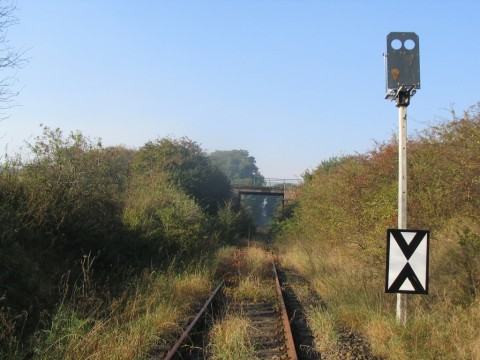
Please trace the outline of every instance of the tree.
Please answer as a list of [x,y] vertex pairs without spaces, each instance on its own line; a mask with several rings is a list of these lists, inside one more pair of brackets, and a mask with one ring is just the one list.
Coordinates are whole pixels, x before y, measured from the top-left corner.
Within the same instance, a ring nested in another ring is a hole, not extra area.
[[[19,94],[13,88],[13,84],[16,78],[15,71],[23,67],[27,61],[24,57],[25,51],[21,49],[17,49],[9,44],[7,37],[9,29],[14,25],[18,24],[18,19],[14,14],[16,7],[14,2],[4,1],[0,4],[0,71],[2,71],[2,75],[0,79],[0,111],[13,106],[13,99]],[[4,114],[0,113],[0,118],[5,116]]]
[[157,172],[167,172],[170,176],[170,180],[177,186],[181,188],[184,192],[193,197],[204,210],[211,215],[215,215],[220,207],[230,198],[230,187],[229,182],[226,176],[217,166],[215,166],[207,155],[196,142],[184,137],[180,139],[175,139],[165,138],[147,142],[138,152],[136,158],[134,167],[137,172],[145,174],[153,174]]
[[233,184],[246,185],[253,185],[254,177],[257,184],[263,184],[264,178],[260,173],[258,168],[256,165],[256,161],[254,157],[249,155],[249,152],[245,150],[238,150],[220,151],[218,150],[211,153],[210,157],[213,163],[219,167],[227,176]]

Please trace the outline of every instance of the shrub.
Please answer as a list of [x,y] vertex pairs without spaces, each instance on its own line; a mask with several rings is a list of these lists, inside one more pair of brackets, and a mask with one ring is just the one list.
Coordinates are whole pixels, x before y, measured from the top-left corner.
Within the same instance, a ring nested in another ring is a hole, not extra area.
[[167,138],[163,138],[155,141],[148,141],[139,151],[135,160],[135,169],[138,174],[153,174],[157,172],[162,172],[168,174],[169,179],[173,185],[180,188],[187,194],[193,197],[198,203],[208,214],[213,215],[217,213],[219,206],[229,199],[230,195],[230,187],[228,179],[217,167],[213,165],[210,159],[197,143],[186,138],[175,140]]
[[150,175],[139,175],[132,180],[132,184],[127,197],[123,216],[123,220],[126,226],[137,233],[146,243],[152,254],[159,254],[165,251],[173,255],[179,251],[186,251],[191,252],[199,249],[205,244],[207,236],[207,219],[202,210],[193,199],[174,187],[168,180],[168,174],[158,172]]
[[[397,173],[398,143],[395,137],[388,142],[377,145],[365,154],[335,158],[321,164],[315,171],[307,173],[306,181],[299,189],[299,194],[292,218],[285,221],[278,236],[278,241],[291,259],[291,263],[312,280],[320,294],[329,304],[328,308],[340,325],[348,325],[372,337],[372,344],[379,355],[385,356],[385,339],[380,338],[393,319],[395,298],[383,293],[385,270],[385,229],[397,226]],[[435,358],[441,355],[447,358],[474,358],[479,349],[473,345],[478,338],[463,335],[479,325],[480,319],[474,308],[478,301],[480,266],[478,260],[480,253],[480,217],[478,211],[480,200],[480,104],[466,111],[461,118],[457,117],[433,126],[410,138],[408,144],[408,227],[431,230],[430,279],[430,294],[425,297],[412,297],[409,301],[412,312],[409,327],[427,332],[411,340],[401,327],[393,327],[391,338],[398,342],[394,347],[399,350],[389,355],[392,358]],[[376,319],[365,326],[365,318]]]

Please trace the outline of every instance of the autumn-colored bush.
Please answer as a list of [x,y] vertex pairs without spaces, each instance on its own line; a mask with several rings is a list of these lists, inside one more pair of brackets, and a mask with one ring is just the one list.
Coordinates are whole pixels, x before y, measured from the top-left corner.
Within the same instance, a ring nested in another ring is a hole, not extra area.
[[[453,345],[448,338],[449,326],[453,324],[447,314],[455,310],[457,318],[467,314],[478,314],[472,308],[478,301],[480,266],[480,212],[480,119],[480,104],[471,108],[462,115],[431,126],[421,133],[411,136],[408,143],[408,227],[414,229],[427,229],[431,230],[430,292],[428,296],[411,297],[412,314],[409,320],[413,329],[434,315],[436,320],[428,322],[434,327],[430,334],[412,340],[402,332],[401,328],[391,327],[391,320],[395,313],[395,297],[383,293],[384,287],[386,255],[386,228],[397,228],[398,144],[395,136],[389,142],[375,144],[373,149],[363,154],[333,158],[321,163],[316,170],[305,174],[305,183],[301,186],[292,218],[284,222],[276,241],[282,247],[291,263],[310,278],[323,298],[329,303],[330,319],[333,312],[338,327],[347,324],[370,336],[374,345],[383,343],[374,334],[384,334],[375,327],[389,327],[398,342],[397,351],[389,355],[393,358],[434,358],[444,350],[446,358],[474,358],[475,346],[476,337],[463,336],[463,343]],[[469,319],[465,324],[465,329],[480,326],[480,318],[476,315],[463,317]],[[466,333],[457,321],[454,325],[456,333]],[[440,350],[434,354],[429,350],[436,345]],[[378,354],[386,356],[381,348],[377,347]]]

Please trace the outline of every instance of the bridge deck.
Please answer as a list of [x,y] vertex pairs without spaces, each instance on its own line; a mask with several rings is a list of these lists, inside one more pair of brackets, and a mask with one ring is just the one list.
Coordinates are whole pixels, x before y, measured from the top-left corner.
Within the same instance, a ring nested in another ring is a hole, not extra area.
[[284,196],[286,191],[282,188],[268,187],[263,187],[243,186],[234,186],[232,187],[234,194],[243,195],[263,195]]

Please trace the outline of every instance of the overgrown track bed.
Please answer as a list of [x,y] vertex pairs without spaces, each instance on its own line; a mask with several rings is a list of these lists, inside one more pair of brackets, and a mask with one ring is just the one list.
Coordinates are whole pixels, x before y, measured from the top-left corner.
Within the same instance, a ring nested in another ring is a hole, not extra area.
[[[314,335],[308,324],[307,317],[304,307],[293,288],[290,285],[290,279],[296,275],[291,272],[278,270],[278,275],[289,318],[293,336],[295,341],[295,346],[297,354],[299,360],[313,360],[322,359],[321,354],[316,351],[314,343]],[[307,281],[302,281],[305,286]],[[296,281],[299,281],[298,276]]]
[[[182,334],[175,346],[170,349],[157,350],[150,358],[155,359],[168,359],[255,360],[261,359],[272,360],[325,360],[329,359],[348,360],[379,360],[371,354],[368,343],[359,335],[349,329],[336,329],[336,339],[332,342],[326,343],[323,335],[325,329],[309,322],[316,311],[327,311],[327,307],[306,279],[291,269],[287,268],[278,269],[272,259],[271,254],[262,249],[248,248],[234,253],[233,260],[228,262],[228,270],[222,273],[225,279],[215,290],[200,311]],[[321,355],[319,350],[319,343],[315,341],[321,341]],[[315,326],[315,335],[310,325]]]
[[[253,360],[258,359],[281,360],[314,359],[310,357],[297,357],[290,322],[277,273],[276,268],[269,253],[263,251],[261,254],[262,260],[245,258],[243,253],[237,252],[233,263],[232,270],[225,282],[225,286],[219,285],[201,310],[176,343],[168,352],[165,359],[246,359]],[[166,351],[158,351],[155,358],[164,358]],[[221,302],[213,300],[221,298]],[[252,253],[254,249],[246,251]]]
[[268,299],[262,299],[259,301],[243,300],[237,301],[233,300],[230,311],[234,314],[245,318],[249,321],[250,325],[249,339],[252,346],[254,359],[282,359],[298,360],[296,353],[291,330],[283,296],[277,274],[275,264],[272,262],[272,276],[270,284],[275,285],[275,292],[278,298]]
[[[205,359],[207,355],[206,355],[208,332],[212,323],[219,313],[219,308],[223,302],[223,291],[225,284],[225,280],[222,280],[212,293],[205,303],[176,342],[165,356],[164,360],[181,359]],[[162,356],[158,356],[158,358],[162,358]]]
[[350,329],[344,328],[335,329],[337,335],[334,343],[320,353],[315,348],[315,336],[309,325],[308,318],[313,308],[327,310],[327,306],[324,302],[312,288],[307,280],[292,269],[285,268],[278,272],[286,304],[287,310],[289,314],[292,330],[299,359],[304,360],[322,359],[323,360],[381,360],[372,354],[369,343],[364,338],[354,331]]

